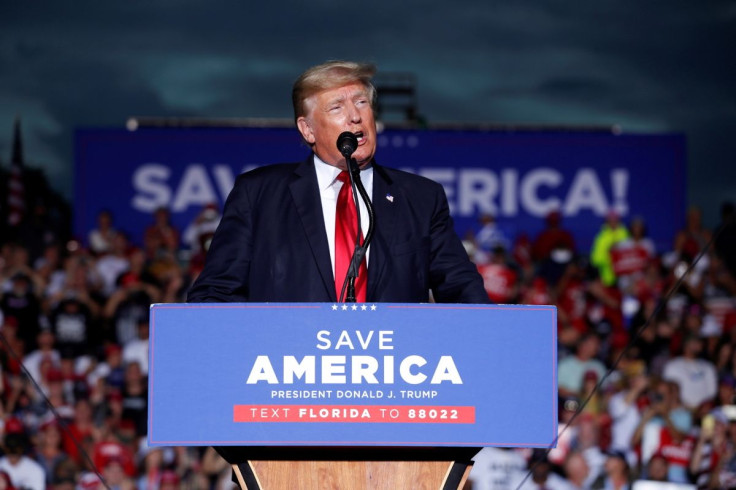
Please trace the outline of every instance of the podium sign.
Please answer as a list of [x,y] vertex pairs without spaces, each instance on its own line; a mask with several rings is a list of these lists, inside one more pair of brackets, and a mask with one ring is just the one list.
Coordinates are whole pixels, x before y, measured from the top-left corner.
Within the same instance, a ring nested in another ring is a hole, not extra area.
[[223,304],[158,304],[151,307],[149,354],[149,445],[327,446],[458,446],[549,447],[557,433],[556,310],[553,306],[403,304],[231,303]]

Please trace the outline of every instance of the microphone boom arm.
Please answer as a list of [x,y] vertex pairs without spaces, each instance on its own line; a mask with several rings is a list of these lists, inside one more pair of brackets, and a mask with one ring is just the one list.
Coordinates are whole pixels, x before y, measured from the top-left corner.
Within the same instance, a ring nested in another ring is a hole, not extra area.
[[[368,247],[373,237],[375,225],[375,215],[374,208],[360,177],[360,169],[354,159],[346,156],[346,163],[348,167],[348,172],[350,180],[350,184],[353,188],[354,204],[356,208],[357,218],[357,236],[356,243],[346,277],[347,286],[347,293],[345,296],[345,302],[356,302],[355,287],[355,281],[358,275],[360,264],[365,258]],[[362,229],[360,208],[358,200],[358,193],[366,206],[368,217],[368,230],[361,244]],[[342,289],[344,293],[346,285],[344,284]]]
[[[351,132],[345,131],[338,136],[337,143],[337,148],[345,158],[350,182],[353,192],[353,198],[357,216],[357,225],[355,246],[343,285],[337,299],[341,302],[344,296],[346,302],[356,302],[355,281],[359,273],[360,265],[365,258],[369,244],[373,237],[375,216],[371,200],[360,178],[360,169],[357,163],[351,156],[356,150],[358,146],[357,136]],[[362,233],[361,216],[358,194],[365,204],[369,220],[368,230],[361,244]]]

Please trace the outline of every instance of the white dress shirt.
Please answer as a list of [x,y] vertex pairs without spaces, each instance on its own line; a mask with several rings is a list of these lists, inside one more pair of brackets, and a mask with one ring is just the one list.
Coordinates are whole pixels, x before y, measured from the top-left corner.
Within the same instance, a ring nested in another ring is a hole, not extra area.
[[[335,218],[338,194],[343,184],[336,178],[342,170],[337,167],[327,164],[322,161],[315,155],[314,157],[315,167],[320,193],[326,233],[327,237],[331,260],[333,275],[334,277],[335,247]],[[373,191],[373,169],[370,164],[366,168],[361,169],[360,176],[367,193],[372,199]],[[361,226],[364,238],[368,230],[368,212],[364,202],[359,196],[359,201],[361,216]],[[366,263],[368,264],[370,250],[370,246],[366,254]]]

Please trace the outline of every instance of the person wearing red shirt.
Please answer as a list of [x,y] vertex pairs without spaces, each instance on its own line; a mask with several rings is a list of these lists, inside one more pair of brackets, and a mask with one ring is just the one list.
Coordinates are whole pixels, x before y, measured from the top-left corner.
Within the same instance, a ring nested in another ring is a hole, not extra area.
[[506,261],[506,254],[503,246],[494,248],[492,257],[490,263],[483,265],[479,265],[478,269],[483,279],[484,286],[490,300],[495,303],[513,303],[518,293],[517,276],[517,272],[508,265]]
[[546,228],[535,238],[532,248],[532,256],[534,260],[541,261],[549,257],[551,252],[556,248],[562,248],[573,251],[575,250],[575,244],[574,239],[571,233],[561,227],[561,215],[559,211],[551,211],[546,218]]

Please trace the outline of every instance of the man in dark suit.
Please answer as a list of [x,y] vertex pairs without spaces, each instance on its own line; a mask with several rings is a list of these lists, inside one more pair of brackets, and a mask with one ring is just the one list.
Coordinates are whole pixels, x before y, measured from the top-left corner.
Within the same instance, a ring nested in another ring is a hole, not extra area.
[[[361,169],[361,177],[375,208],[375,235],[367,251],[367,284],[363,291],[365,302],[429,302],[431,290],[434,301],[449,303],[485,303],[489,301],[481,278],[454,231],[445,194],[440,184],[415,175],[379,166],[374,160],[376,145],[376,127],[373,113],[375,90],[370,81],[374,71],[372,66],[349,62],[329,62],[307,70],[295,83],[292,95],[296,124],[305,142],[311,146],[312,154],[303,162],[262,167],[239,176],[226,202],[222,219],[212,240],[204,268],[189,292],[188,302],[334,302],[338,300],[342,273],[337,272],[336,256],[340,250],[337,239],[339,194],[344,184],[339,175],[346,169],[345,160],[336,145],[339,134],[348,130],[357,136],[357,148],[352,155]],[[249,465],[242,463],[256,454],[266,459],[276,456],[266,448],[218,447],[216,451],[233,465],[235,481],[249,488],[260,488]],[[323,452],[324,459],[344,459],[344,450]],[[361,224],[365,235],[368,221],[367,212],[363,204]],[[375,455],[360,457],[356,459],[374,459]],[[283,459],[283,451],[279,449],[277,459]],[[468,458],[476,451],[468,449]]]
[[[262,167],[239,176],[226,202],[222,220],[213,238],[204,269],[189,292],[188,302],[336,302],[339,296],[335,279],[335,216],[339,190],[343,185],[338,176],[345,167],[345,159],[336,146],[337,137],[346,130],[357,135],[358,145],[352,156],[361,168],[361,178],[375,206],[375,235],[368,249],[366,302],[427,302],[431,298],[442,303],[488,303],[481,279],[454,231],[445,194],[439,184],[419,176],[379,166],[374,160],[376,145],[376,126],[373,113],[375,90],[370,81],[374,71],[372,66],[349,62],[329,62],[307,70],[295,83],[292,95],[296,124],[305,142],[310,145],[313,153],[303,162]],[[368,223],[367,213],[364,207],[361,211],[364,234]]]

